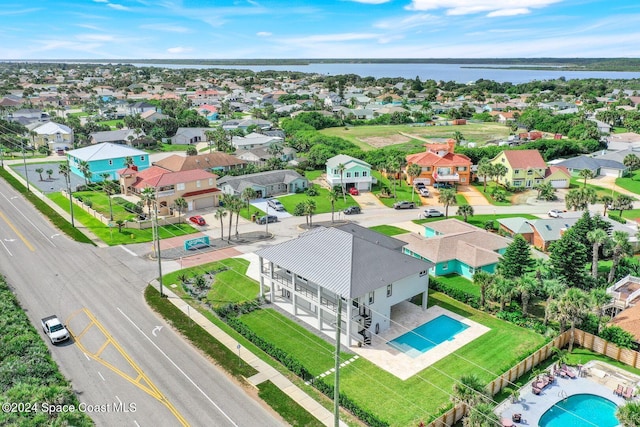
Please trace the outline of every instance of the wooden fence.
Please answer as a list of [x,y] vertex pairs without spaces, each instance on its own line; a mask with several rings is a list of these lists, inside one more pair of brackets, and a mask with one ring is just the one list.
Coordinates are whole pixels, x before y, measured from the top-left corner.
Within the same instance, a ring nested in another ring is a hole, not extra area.
[[[492,381],[487,386],[487,391],[493,396],[541,363],[552,356],[552,347],[563,348],[568,345],[571,335],[570,330],[560,335],[550,342]],[[621,348],[595,335],[576,329],[574,335],[574,346],[578,346],[603,355],[632,367],[640,368],[640,353],[633,350]],[[427,427],[438,427],[451,426],[461,419],[465,413],[465,404],[459,404],[427,425]]]

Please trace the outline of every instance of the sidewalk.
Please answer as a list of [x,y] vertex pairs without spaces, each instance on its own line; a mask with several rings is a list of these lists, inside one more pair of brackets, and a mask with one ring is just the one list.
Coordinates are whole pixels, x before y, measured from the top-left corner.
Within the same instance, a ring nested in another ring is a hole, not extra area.
[[[333,413],[321,405],[274,368],[243,347],[238,351],[238,342],[208,320],[206,317],[196,310],[187,309],[187,304],[173,292],[165,287],[164,291],[172,303],[215,338],[233,352],[239,352],[242,360],[249,365],[256,369],[259,372],[246,380],[250,383],[255,386],[266,381],[270,381],[311,414],[326,426],[334,426],[334,418]],[[340,420],[340,425],[346,427],[346,423]],[[157,282],[153,281],[152,286],[157,287]]]

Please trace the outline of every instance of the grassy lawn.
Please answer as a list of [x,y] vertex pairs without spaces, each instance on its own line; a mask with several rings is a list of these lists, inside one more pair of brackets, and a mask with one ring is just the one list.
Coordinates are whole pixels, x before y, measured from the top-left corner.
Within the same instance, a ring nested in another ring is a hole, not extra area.
[[573,352],[568,354],[568,364],[573,365],[584,364],[591,360],[597,360],[617,367],[632,373],[636,375],[640,375],[640,369],[622,363],[598,353],[596,353],[586,349],[578,347],[579,348],[574,348]]
[[301,406],[282,391],[269,380],[258,385],[258,396],[263,400],[286,420],[292,427],[323,427],[322,423],[308,412]]
[[[623,211],[623,213],[622,217],[628,220],[634,220],[638,218],[640,218],[640,209],[634,209],[630,210],[627,210]],[[608,210],[608,212],[612,212],[616,214],[617,216],[619,213],[619,211],[614,211]]]
[[441,276],[437,277],[436,280],[456,289],[462,290],[470,294],[480,297],[480,288],[476,285],[470,280],[462,276],[455,274],[449,274],[451,275]]
[[[106,217],[110,216],[109,200],[105,193],[102,193],[94,191],[73,192],[74,197],[80,198],[84,201],[91,201],[92,207],[95,210],[101,213]],[[125,210],[117,201],[112,199],[111,206],[113,213],[113,217],[114,221],[120,220],[124,221],[134,219],[138,216],[137,215]]]
[[[474,185],[490,204],[497,206],[510,206],[512,205],[511,201],[510,201],[514,193],[505,190],[502,186],[498,184],[493,181],[488,181],[486,185],[486,192],[483,190],[484,186],[483,181],[472,183],[473,187]],[[506,201],[502,202],[497,201],[492,198],[491,195],[496,188],[502,189],[506,197]]]
[[[433,126],[417,127],[405,125],[389,125],[342,127],[324,129],[319,132],[329,135],[340,137],[355,144],[364,150],[371,150],[377,147],[369,143],[368,138],[386,138],[392,141],[397,140],[397,144],[390,144],[396,148],[411,151],[424,151],[424,141],[417,138],[453,138],[454,131],[460,131],[464,136],[465,140],[483,144],[488,140],[505,139],[510,134],[507,126],[495,123],[471,123],[463,126]],[[418,137],[414,139],[409,138],[401,133]]]
[[[621,193],[617,192],[613,190],[591,184],[587,183],[587,187],[595,189],[598,198],[602,198],[603,196],[618,197]],[[584,180],[578,177],[572,177],[570,181],[570,189],[575,189],[580,188],[584,186]],[[622,189],[624,187],[621,185]]]
[[305,173],[305,177],[310,181],[312,181],[319,178],[325,171],[323,170],[315,170],[313,171],[306,171]]
[[461,194],[456,194],[456,205],[459,206],[467,205],[469,204],[466,198]]
[[409,233],[409,231],[398,227],[387,225],[378,225],[380,226],[376,226],[370,227],[370,229],[378,232],[385,235],[390,236]]
[[615,184],[620,187],[624,189],[640,195],[640,170],[636,170],[629,175],[625,177],[619,178],[616,179]]
[[188,144],[171,144],[163,143],[158,146],[158,150],[156,151],[165,152],[169,152],[186,151],[190,145]]
[[[304,193],[286,195],[277,197],[281,202],[289,213],[293,214],[296,205],[310,199],[314,200],[316,204],[315,214],[326,213],[331,213],[331,204],[328,196],[330,191],[315,184],[313,185],[318,191],[318,196],[309,196]],[[341,196],[335,203],[334,211],[337,212],[342,210],[349,206],[357,205],[357,203],[348,193],[346,196],[346,203]]]
[[[467,222],[471,224],[480,228],[484,228],[487,221],[494,221],[494,228],[498,228],[498,224],[496,220],[500,219],[517,217],[521,217],[527,219],[538,219],[538,217],[530,214],[521,214],[488,214],[469,216]],[[430,218],[424,219],[414,220],[412,221],[418,224],[422,224],[430,222],[437,221],[445,219],[444,217],[438,217],[434,218]],[[464,218],[461,216],[453,216],[451,214],[449,218],[455,218],[464,221]]]
[[[152,242],[152,228],[141,230],[124,228],[119,233],[117,227],[109,227],[78,206],[74,204],[73,208],[74,218],[86,227],[99,238],[107,244],[113,246],[115,245],[148,242]],[[196,230],[187,223],[159,227],[159,234],[161,239],[196,233]],[[60,193],[50,193],[48,197],[65,211],[69,213],[69,200]]]
[[122,120],[109,120],[105,121],[101,121],[96,123],[103,125],[109,125],[112,130],[116,130],[118,128],[117,126],[119,123],[124,125],[124,121]]
[[[413,196],[413,201],[419,207],[422,203],[419,194],[413,191],[413,187],[404,182],[405,181],[398,179],[395,184],[395,190],[396,198],[390,197],[379,197],[379,200],[386,206],[391,208],[396,201],[412,201],[412,194]],[[393,181],[381,175],[380,171],[372,171],[372,175],[376,178],[378,182],[373,188],[373,192],[377,197],[381,192],[382,186],[386,186],[393,195],[394,189]]]

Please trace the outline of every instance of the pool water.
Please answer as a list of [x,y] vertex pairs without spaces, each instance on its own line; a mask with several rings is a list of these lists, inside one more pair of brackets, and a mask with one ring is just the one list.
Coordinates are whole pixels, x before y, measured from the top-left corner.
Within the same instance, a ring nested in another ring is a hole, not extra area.
[[590,394],[578,394],[569,397],[557,403],[544,413],[539,422],[539,427],[614,427],[620,425],[615,415],[617,407],[615,403],[605,398]]
[[441,315],[436,318],[406,333],[395,339],[388,342],[387,344],[396,349],[401,351],[414,358],[419,356],[429,350],[441,343],[448,340],[452,340],[456,335],[469,327],[469,326],[461,322],[446,315]]

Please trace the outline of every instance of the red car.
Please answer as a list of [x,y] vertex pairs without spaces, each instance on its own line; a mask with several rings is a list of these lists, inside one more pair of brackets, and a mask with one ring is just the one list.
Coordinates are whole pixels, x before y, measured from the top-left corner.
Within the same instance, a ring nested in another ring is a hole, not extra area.
[[353,187],[349,189],[349,194],[352,195],[356,196],[359,195],[359,192],[357,188]]
[[188,220],[197,225],[203,226],[206,225],[206,221],[205,220],[202,216],[198,215],[188,218],[190,219]]

